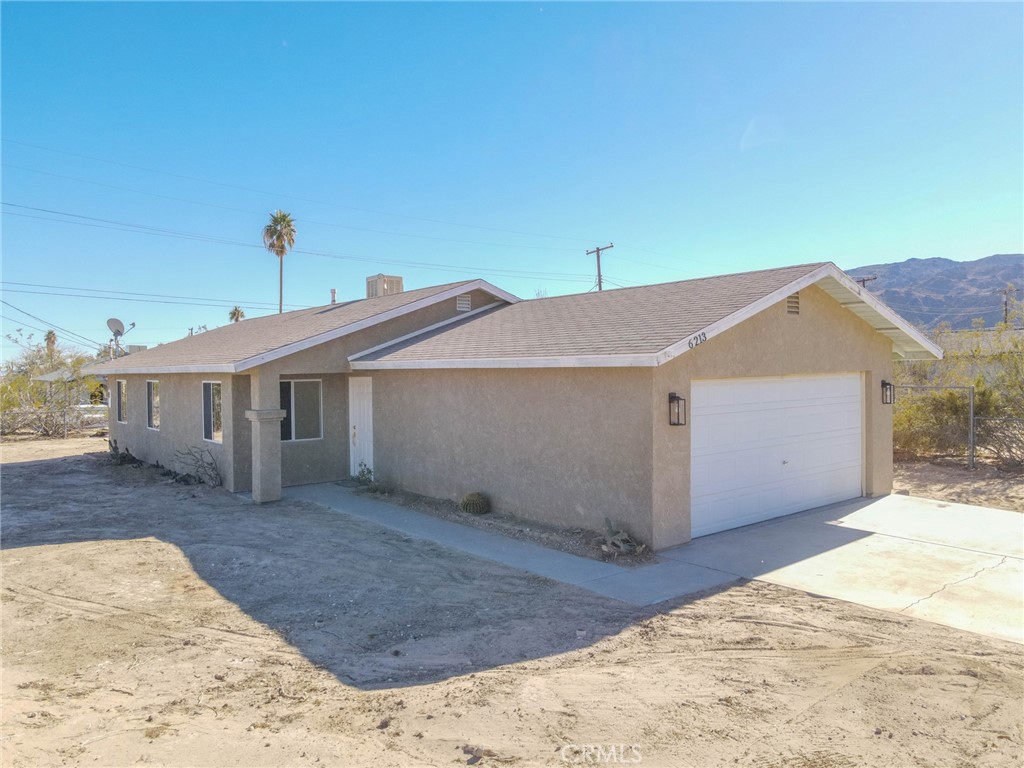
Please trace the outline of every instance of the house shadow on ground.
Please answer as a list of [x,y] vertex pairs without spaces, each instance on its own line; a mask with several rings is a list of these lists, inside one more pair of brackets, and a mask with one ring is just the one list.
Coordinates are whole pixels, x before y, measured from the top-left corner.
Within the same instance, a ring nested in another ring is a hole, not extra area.
[[[258,506],[248,497],[202,486],[183,486],[149,466],[113,466],[102,453],[3,465],[2,548],[8,558],[11,550],[86,542],[129,542],[155,539],[175,546],[196,576],[252,620],[275,633],[311,663],[332,673],[341,683],[366,690],[423,684],[528,660],[546,658],[595,645],[655,615],[678,609],[709,594],[691,595],[644,607],[637,607],[355,519],[309,502],[287,501]],[[137,588],[125,593],[107,592],[103,598],[65,586],[66,596],[101,600],[122,609],[138,610],[138,587],[155,576],[127,571],[109,583],[136,582]],[[840,546],[862,532],[836,530],[837,539],[820,542],[823,547]],[[163,616],[177,616],[180,604],[167,606]],[[202,599],[184,592],[172,598],[177,601]],[[239,631],[246,627],[220,626],[214,619],[212,628]],[[75,585],[74,573],[57,582]]]

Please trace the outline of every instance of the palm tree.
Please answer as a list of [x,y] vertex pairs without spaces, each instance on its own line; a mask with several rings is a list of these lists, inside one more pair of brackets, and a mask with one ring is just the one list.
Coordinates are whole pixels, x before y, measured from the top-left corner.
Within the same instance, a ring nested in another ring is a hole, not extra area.
[[229,320],[233,323],[239,322],[245,318],[245,312],[237,305],[229,311]]
[[279,257],[279,313],[283,312],[283,260],[288,250],[294,246],[296,232],[294,222],[291,215],[280,210],[275,210],[270,216],[270,220],[263,230],[263,239],[266,249]]
[[54,356],[56,350],[57,338],[55,331],[51,329],[46,331],[44,338],[46,349],[47,358],[51,360]]

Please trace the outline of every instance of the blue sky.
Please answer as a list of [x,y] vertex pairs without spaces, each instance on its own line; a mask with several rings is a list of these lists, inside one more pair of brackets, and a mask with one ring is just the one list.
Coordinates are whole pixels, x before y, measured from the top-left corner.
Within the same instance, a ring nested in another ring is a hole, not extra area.
[[260,231],[271,209],[289,210],[298,224],[296,250],[285,259],[285,304],[298,307],[327,303],[332,286],[343,300],[362,297],[366,274],[401,274],[410,288],[481,276],[523,297],[589,291],[596,277],[590,247],[615,242],[602,259],[608,288],[829,259],[843,267],[937,256],[962,260],[1024,250],[1024,20],[1021,4],[697,4],[2,3],[3,331],[59,328],[104,343],[108,316],[137,324],[124,342],[150,345],[179,338],[191,327],[222,325],[236,302],[251,317],[276,311],[277,262],[261,245]]

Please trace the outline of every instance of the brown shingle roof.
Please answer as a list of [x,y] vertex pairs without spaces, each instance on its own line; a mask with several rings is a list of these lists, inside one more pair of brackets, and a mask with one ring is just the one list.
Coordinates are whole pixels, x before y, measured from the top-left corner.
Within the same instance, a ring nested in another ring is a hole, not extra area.
[[355,358],[361,364],[449,360],[549,358],[655,354],[824,266],[819,263],[630,288],[525,301],[498,308],[484,314]]
[[310,308],[241,321],[110,361],[89,366],[89,373],[101,374],[174,368],[187,368],[191,370],[221,370],[247,360],[362,321],[371,321],[375,317],[410,304],[477,281],[462,281],[379,297]]

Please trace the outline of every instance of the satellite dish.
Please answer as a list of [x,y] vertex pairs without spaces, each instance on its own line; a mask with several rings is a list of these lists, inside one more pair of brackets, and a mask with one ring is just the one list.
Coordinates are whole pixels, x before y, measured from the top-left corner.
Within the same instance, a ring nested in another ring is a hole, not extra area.
[[123,322],[116,318],[110,318],[107,322],[107,326],[111,331],[116,339],[125,333],[125,327]]

